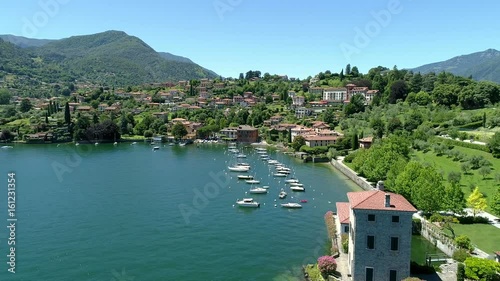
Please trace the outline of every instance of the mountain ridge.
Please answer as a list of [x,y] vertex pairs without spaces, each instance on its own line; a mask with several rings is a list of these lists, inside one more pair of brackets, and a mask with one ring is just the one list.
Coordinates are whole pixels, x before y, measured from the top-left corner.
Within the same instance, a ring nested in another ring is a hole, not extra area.
[[479,81],[483,80],[487,80],[500,83],[500,51],[492,48],[483,51],[468,54],[457,56],[444,61],[436,62],[427,64],[410,69],[414,72],[428,73],[433,72],[437,73],[445,71],[458,75],[466,77],[470,76],[474,79]]
[[11,42],[32,57],[37,58],[48,64],[54,64],[71,73],[79,80],[86,80],[98,83],[110,83],[122,85],[136,84],[218,77],[216,73],[200,66],[187,58],[167,53],[158,52],[139,38],[120,31],[112,30],[89,35],[79,35],[57,40],[32,39],[23,37],[7,36],[0,36],[5,41]]

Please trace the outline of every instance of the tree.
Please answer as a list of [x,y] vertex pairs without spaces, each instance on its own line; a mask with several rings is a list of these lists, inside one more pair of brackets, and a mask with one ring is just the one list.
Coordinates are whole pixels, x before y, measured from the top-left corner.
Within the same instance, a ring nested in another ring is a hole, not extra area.
[[96,113],[94,113],[93,116],[93,122],[94,124],[98,124],[99,123],[99,119]]
[[30,109],[31,111],[32,105],[29,99],[26,98],[22,100],[20,104],[20,111],[23,112],[28,112]]
[[488,143],[488,147],[495,158],[500,158],[500,132],[496,132],[489,141]]
[[463,213],[463,211],[466,206],[466,202],[464,194],[461,188],[458,184],[451,184],[445,188],[445,195],[444,206],[447,211],[451,211],[458,214]]
[[351,73],[351,65],[349,64],[347,64],[345,69],[345,73],[346,75],[350,75]]
[[451,185],[458,185],[460,182],[461,178],[461,174],[460,172],[452,171],[448,173],[448,181],[449,181]]
[[305,139],[304,137],[299,135],[300,136],[296,136],[292,142],[291,146],[295,151],[299,151],[301,147],[305,145],[306,144]]
[[478,171],[478,172],[483,178],[483,179],[487,178],[485,177],[491,173],[491,168],[487,166],[482,166]]
[[48,114],[46,112],[45,115],[45,123],[48,124],[49,122],[48,118]]
[[483,211],[487,206],[487,202],[485,197],[484,199],[484,195],[480,192],[478,187],[474,187],[476,188],[472,192],[467,199],[467,206],[469,207],[473,210],[473,214],[475,217],[477,213]]
[[352,133],[351,140],[351,146],[352,150],[357,150],[359,148],[358,135],[356,130]]
[[375,117],[371,120],[370,125],[375,132],[376,137],[380,139],[382,138],[385,130],[385,124],[383,120],[379,117]]
[[359,112],[363,112],[365,108],[365,97],[360,94],[356,94],[351,97],[351,98],[350,102],[344,107],[344,112],[346,116],[348,116]]
[[66,124],[70,124],[71,122],[71,116],[70,111],[69,104],[70,103],[66,102],[65,107],[65,111],[64,115],[65,121]]
[[174,137],[174,138],[178,140],[183,138],[188,133],[186,129],[182,123],[178,122],[174,124],[171,131]]
[[496,192],[493,197],[491,201],[492,205],[491,204],[491,209],[495,215],[500,216],[500,187],[498,187]]
[[0,134],[0,140],[5,141],[10,141],[13,137],[12,133],[7,129],[3,129]]
[[18,113],[17,112],[14,106],[8,106],[4,112],[4,116],[5,118],[9,118],[14,116]]
[[473,257],[469,257],[464,261],[465,267],[465,274],[468,279],[489,281],[490,280],[499,280],[494,276],[498,277],[498,273],[500,272],[500,263],[496,262],[497,261],[481,258]]
[[7,89],[3,88],[4,89],[0,89],[0,104],[2,105],[9,104],[12,97],[12,95]]
[[399,99],[404,100],[405,100],[408,93],[408,88],[405,81],[401,80],[398,80],[393,83],[390,87],[390,91],[389,98],[388,102],[393,104],[397,102]]
[[327,275],[331,274],[335,272],[337,268],[337,264],[335,258],[334,258],[331,256],[323,256],[319,258],[318,259],[318,268],[323,275]]
[[461,169],[464,173],[465,174],[467,175],[470,170],[471,170],[471,166],[470,162],[465,162],[461,164]]

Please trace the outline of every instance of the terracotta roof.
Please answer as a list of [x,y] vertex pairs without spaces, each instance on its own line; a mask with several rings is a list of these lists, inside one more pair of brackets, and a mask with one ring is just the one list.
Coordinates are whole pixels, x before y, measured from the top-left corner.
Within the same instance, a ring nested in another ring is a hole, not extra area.
[[373,141],[373,137],[366,137],[358,140],[359,142],[368,143],[372,143]]
[[323,140],[328,141],[334,141],[338,139],[338,137],[336,136],[326,136],[308,135],[304,136],[304,137],[306,141],[319,141]]
[[349,223],[349,203],[347,202],[337,202],[336,204],[337,212],[337,216],[341,224],[345,223]]
[[[417,210],[402,196],[398,194],[383,191],[379,190],[373,190],[369,191],[353,192],[348,192],[347,195],[352,209],[384,210],[398,211],[407,212],[417,212]],[[386,193],[390,195],[390,207],[385,207],[385,197]]]

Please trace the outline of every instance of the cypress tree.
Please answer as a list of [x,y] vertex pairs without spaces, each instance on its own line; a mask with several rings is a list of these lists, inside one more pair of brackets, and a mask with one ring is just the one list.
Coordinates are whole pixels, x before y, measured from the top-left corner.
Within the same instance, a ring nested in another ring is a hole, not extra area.
[[70,103],[66,102],[65,107],[65,113],[64,118],[65,116],[65,122],[66,124],[70,124],[71,120],[71,118],[69,104]]
[[48,115],[46,112],[45,117],[45,123],[48,124],[49,123],[48,119]]

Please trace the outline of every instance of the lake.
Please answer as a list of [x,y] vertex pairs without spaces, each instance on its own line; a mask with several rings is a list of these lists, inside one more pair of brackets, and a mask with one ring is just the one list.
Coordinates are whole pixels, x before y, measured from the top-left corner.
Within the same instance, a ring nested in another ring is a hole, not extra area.
[[[291,168],[293,175],[305,184],[306,192],[289,192],[285,200],[278,199],[279,190],[286,187],[284,179],[272,177],[275,168],[262,161],[252,147],[239,147],[248,157],[240,160],[253,165],[249,173],[261,181],[260,185],[270,185],[269,193],[251,196],[262,205],[256,209],[243,209],[235,206],[235,200],[250,196],[247,192],[251,186],[235,178],[239,173],[229,172],[227,166],[236,163],[237,159],[222,145],[161,146],[157,152],[148,144],[119,143],[116,147],[111,144],[89,145],[16,145],[11,149],[0,149],[0,164],[4,185],[1,193],[3,222],[7,227],[7,172],[14,172],[16,179],[16,274],[7,272],[9,228],[0,227],[1,263],[0,280],[248,280],[294,280],[301,275],[301,265],[312,262],[325,253],[327,235],[323,215],[330,210],[335,210],[335,202],[347,200],[346,193],[354,188],[327,164],[304,164],[298,160],[278,152],[269,152],[270,156]],[[302,199],[307,200],[302,209],[286,209],[279,207],[279,202],[297,202]]]

